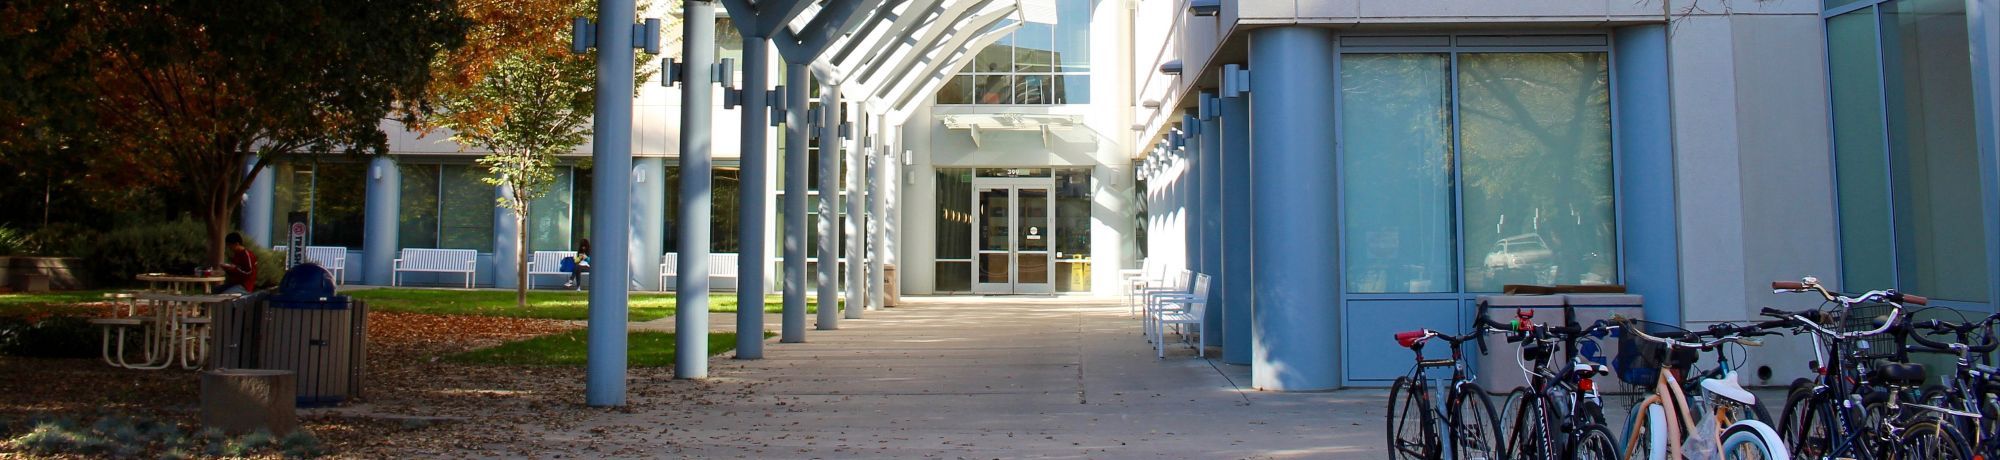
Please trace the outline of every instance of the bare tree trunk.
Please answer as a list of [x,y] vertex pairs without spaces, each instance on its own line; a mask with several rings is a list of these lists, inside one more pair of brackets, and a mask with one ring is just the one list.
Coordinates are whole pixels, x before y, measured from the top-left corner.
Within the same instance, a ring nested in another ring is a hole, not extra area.
[[528,281],[527,264],[529,251],[525,244],[527,230],[525,226],[525,209],[514,211],[516,223],[515,241],[516,247],[517,307],[527,308],[527,297]]
[[219,267],[225,259],[226,246],[224,242],[229,222],[227,207],[219,204],[209,204],[204,221],[209,246],[205,264],[210,267]]

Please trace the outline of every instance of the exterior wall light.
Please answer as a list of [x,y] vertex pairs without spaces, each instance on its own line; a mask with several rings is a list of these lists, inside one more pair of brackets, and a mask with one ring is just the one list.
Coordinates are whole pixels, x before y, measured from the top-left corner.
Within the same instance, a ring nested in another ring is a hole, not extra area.
[[1195,16],[1215,16],[1219,15],[1221,8],[1221,0],[1192,0],[1189,4],[1188,8],[1190,13]]
[[1159,72],[1163,74],[1174,75],[1178,75],[1182,73],[1183,67],[1183,63],[1181,59],[1176,59],[1167,62],[1160,65]]

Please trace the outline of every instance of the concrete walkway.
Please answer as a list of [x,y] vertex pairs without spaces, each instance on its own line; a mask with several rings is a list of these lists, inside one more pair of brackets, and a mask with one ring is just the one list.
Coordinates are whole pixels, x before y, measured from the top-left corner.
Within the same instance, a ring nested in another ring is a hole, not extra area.
[[[841,321],[839,331],[809,331],[807,344],[769,343],[764,360],[742,361],[717,356],[708,381],[633,381],[633,406],[596,417],[570,431],[544,433],[543,442],[589,446],[591,455],[729,458],[1022,458],[1375,458],[1383,455],[1382,416],[1386,391],[1354,390],[1320,393],[1270,393],[1247,389],[1248,368],[1195,357],[1190,347],[1175,345],[1164,360],[1156,359],[1119,300],[1008,297],[906,298],[902,307],[867,313],[867,319]],[[726,315],[714,315],[715,323],[734,322]]]

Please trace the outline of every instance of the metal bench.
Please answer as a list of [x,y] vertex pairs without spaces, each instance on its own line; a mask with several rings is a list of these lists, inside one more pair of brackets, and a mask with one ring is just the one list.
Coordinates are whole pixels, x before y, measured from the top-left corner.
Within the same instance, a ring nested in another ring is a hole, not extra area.
[[[721,279],[738,280],[739,255],[734,253],[713,253],[709,255],[708,274],[710,279]],[[668,279],[677,275],[678,267],[678,260],[677,253],[665,253],[662,260],[660,280],[661,291],[669,290]]]
[[527,265],[528,288],[533,289],[534,280],[536,275],[554,275],[569,276],[570,272],[562,271],[562,260],[566,258],[575,257],[576,251],[534,251]]
[[[345,264],[348,249],[344,247],[314,246],[306,246],[304,261],[317,263],[323,268],[327,269],[334,277],[336,284],[344,284]],[[286,252],[290,249],[284,245],[272,246],[272,251],[281,252]]]
[[401,257],[393,260],[392,286],[399,285],[401,272],[428,272],[461,273],[465,275],[465,288],[472,288],[476,272],[477,251],[468,249],[442,249],[406,248],[401,250]]

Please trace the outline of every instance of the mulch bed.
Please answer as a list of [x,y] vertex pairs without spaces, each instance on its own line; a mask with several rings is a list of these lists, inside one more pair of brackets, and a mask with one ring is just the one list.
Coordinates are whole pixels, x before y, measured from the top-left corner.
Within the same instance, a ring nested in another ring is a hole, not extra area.
[[[521,433],[574,428],[581,421],[603,410],[583,406],[584,369],[568,367],[475,366],[445,362],[443,356],[499,343],[576,329],[571,321],[373,312],[369,314],[369,361],[362,398],[343,408],[301,411],[301,424],[326,443],[334,456],[368,458],[439,456],[547,455],[554,447],[519,438]],[[113,413],[174,421],[192,429],[198,424],[198,373],[184,370],[140,371],[113,368],[96,359],[41,359],[0,356],[0,458],[22,454],[7,441],[29,430],[26,419],[70,416],[85,422]],[[629,376],[638,380],[671,378],[671,369],[632,369]],[[608,410],[632,411],[640,408],[628,407]]]

